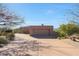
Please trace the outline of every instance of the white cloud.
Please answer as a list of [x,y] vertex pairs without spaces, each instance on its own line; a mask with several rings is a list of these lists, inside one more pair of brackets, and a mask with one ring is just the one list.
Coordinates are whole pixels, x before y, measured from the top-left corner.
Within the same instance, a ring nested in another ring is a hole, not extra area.
[[47,10],[47,14],[52,14],[56,12],[53,10]]

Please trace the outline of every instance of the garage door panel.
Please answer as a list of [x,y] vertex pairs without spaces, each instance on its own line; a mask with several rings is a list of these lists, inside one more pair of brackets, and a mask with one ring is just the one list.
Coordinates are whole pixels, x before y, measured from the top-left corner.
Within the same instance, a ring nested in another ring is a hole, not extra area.
[[34,29],[33,34],[42,35],[49,35],[49,31],[47,30],[35,30]]

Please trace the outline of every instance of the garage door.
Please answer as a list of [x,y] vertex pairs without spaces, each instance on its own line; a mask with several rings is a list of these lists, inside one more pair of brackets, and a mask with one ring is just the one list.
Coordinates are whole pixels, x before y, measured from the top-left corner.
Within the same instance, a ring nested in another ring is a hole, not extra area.
[[33,33],[35,35],[49,35],[49,31],[47,30],[34,30]]

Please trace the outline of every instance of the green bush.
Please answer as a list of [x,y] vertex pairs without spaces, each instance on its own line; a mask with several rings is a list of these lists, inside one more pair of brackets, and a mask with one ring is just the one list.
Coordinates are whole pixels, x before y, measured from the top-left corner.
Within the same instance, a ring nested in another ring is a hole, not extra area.
[[76,33],[77,34],[79,34],[79,26],[75,24],[67,23],[69,24],[65,24],[59,25],[61,26],[57,29],[56,30],[56,31],[59,35],[59,37],[62,37],[66,38],[68,36],[72,35]]
[[15,37],[14,33],[7,33],[6,37],[7,39],[12,41],[12,39],[13,41]]
[[0,36],[0,44],[8,44],[8,41],[5,36]]

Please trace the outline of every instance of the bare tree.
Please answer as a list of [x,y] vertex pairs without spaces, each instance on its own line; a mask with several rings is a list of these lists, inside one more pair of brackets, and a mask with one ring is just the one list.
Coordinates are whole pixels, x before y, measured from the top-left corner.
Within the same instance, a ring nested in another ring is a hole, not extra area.
[[75,24],[79,25],[79,4],[77,4],[76,3],[75,8],[70,9],[69,12],[68,18],[71,23],[75,23]]
[[2,4],[0,4],[0,27],[3,28],[10,29],[16,26],[21,24],[22,22],[23,24],[23,18],[19,16],[18,16],[15,14],[9,11],[7,7],[6,7]]

